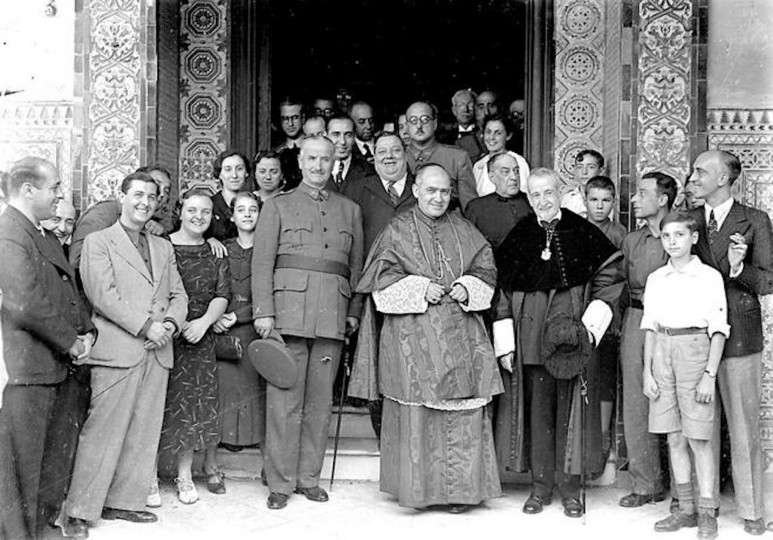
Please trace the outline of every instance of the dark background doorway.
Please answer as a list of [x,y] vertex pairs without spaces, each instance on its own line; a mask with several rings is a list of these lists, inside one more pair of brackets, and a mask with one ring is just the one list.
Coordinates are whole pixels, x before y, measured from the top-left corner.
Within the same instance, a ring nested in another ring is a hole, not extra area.
[[457,89],[470,87],[479,92],[487,88],[495,90],[506,105],[510,100],[524,96],[526,25],[526,0],[344,0],[336,2],[315,0],[271,0],[271,73],[272,116],[276,116],[278,102],[286,95],[298,96],[306,103],[321,93],[334,97],[337,87],[346,87],[356,99],[363,99],[373,104],[379,128],[385,121],[391,121],[413,101],[428,98],[440,108],[443,122],[450,120],[450,97]]

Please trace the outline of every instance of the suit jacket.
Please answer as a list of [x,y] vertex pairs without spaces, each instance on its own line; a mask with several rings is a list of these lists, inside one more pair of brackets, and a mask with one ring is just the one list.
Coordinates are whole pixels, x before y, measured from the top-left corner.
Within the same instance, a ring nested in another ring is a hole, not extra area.
[[481,131],[477,128],[472,132],[468,133],[460,137],[455,141],[455,145],[467,152],[469,155],[472,163],[476,163],[481,158],[488,153],[488,151],[483,141],[483,136]]
[[328,181],[325,187],[328,191],[343,194],[349,185],[360,182],[363,179],[374,174],[376,169],[359,154],[353,153],[350,166],[340,186],[336,184],[332,176]]
[[74,271],[66,259],[60,244],[52,233],[42,234],[23,213],[9,206],[0,218],[0,250],[3,260],[0,275],[0,288],[3,292],[2,318],[3,352],[10,384],[55,384],[63,381],[66,375],[67,353],[79,335],[95,330],[80,300],[75,283]]
[[[360,317],[361,303],[349,302],[363,267],[363,242],[361,210],[358,205],[340,194],[315,189],[302,182],[298,189],[276,195],[265,202],[257,224],[252,263],[252,297],[255,317],[274,316],[276,329],[282,334],[310,338],[344,339],[346,316]],[[277,265],[277,259],[284,255],[318,264],[350,268],[350,277],[322,270]]]
[[[762,314],[758,296],[773,293],[773,235],[769,216],[764,212],[734,201],[714,243],[709,245],[704,208],[693,210],[693,215],[699,225],[699,240],[693,250],[700,258],[703,263],[711,266],[721,273],[725,281],[728,312],[728,321],[731,327],[730,336],[725,342],[724,357],[746,356],[763,350]],[[748,247],[741,274],[734,278],[730,278],[730,265],[727,256],[730,236],[735,233],[743,234]]]
[[408,172],[403,192],[395,204],[393,203],[385,189],[379,175],[368,176],[361,181],[348,184],[343,194],[359,204],[362,211],[364,239],[364,253],[366,257],[374,241],[393,217],[411,208],[416,202],[412,189],[414,177]]
[[132,367],[143,361],[147,354],[154,354],[161,365],[167,369],[173,366],[172,344],[150,351],[144,349],[145,336],[140,334],[147,320],[160,321],[171,319],[180,331],[188,313],[188,298],[178,271],[173,248],[170,242],[150,234],[146,234],[152,269],[152,276],[135,246],[119,221],[107,229],[89,235],[84,242],[80,268],[85,292],[94,309],[92,319],[101,336],[92,350],[90,364],[126,368]]

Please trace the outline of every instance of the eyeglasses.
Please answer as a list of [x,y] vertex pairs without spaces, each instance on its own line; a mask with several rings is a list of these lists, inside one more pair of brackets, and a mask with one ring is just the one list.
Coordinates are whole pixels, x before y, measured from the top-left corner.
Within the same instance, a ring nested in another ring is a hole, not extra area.
[[423,125],[425,125],[434,120],[434,117],[426,115],[420,116],[422,117],[412,116],[407,119],[407,122],[414,126],[420,123]]
[[299,121],[300,119],[300,115],[293,115],[291,116],[282,116],[281,118],[281,122],[286,124],[295,123]]

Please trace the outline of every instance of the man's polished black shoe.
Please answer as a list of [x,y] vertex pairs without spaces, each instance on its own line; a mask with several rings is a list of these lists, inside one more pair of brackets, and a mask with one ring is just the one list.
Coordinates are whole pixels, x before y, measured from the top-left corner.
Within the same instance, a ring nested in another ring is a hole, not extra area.
[[295,492],[296,493],[304,495],[308,499],[317,502],[327,502],[329,499],[327,492],[322,488],[318,486],[306,488],[300,487],[296,487]]
[[70,517],[66,517],[63,523],[59,525],[63,537],[72,538],[79,540],[85,540],[89,535],[87,522],[83,519]]
[[642,507],[644,504],[661,502],[665,499],[665,495],[663,493],[651,494],[644,494],[630,493],[620,499],[619,504],[621,507],[630,508]]
[[522,511],[527,514],[536,514],[542,512],[543,507],[551,504],[551,497],[543,497],[533,494],[531,494],[524,504]]
[[147,511],[134,511],[104,507],[101,516],[103,520],[114,520],[118,519],[136,523],[147,523],[156,522],[158,519],[155,513]]
[[562,504],[564,508],[564,514],[568,517],[573,518],[577,518],[582,517],[583,513],[582,505],[579,499],[574,497],[567,497],[562,500]]
[[286,507],[290,495],[274,492],[269,495],[267,502],[267,507],[270,509],[282,509]]

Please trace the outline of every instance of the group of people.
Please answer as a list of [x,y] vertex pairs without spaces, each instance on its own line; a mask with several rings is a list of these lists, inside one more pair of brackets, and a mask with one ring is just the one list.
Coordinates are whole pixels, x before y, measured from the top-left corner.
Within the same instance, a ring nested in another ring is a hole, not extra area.
[[[190,505],[199,498],[192,471],[194,451],[203,451],[207,490],[220,495],[227,491],[215,450],[260,446],[270,509],[283,509],[294,492],[319,503],[329,500],[320,480],[342,348],[352,346],[354,359],[348,394],[368,401],[381,450],[380,488],[410,508],[440,506],[455,514],[502,494],[500,474],[531,471],[532,487],[522,512],[536,515],[556,496],[571,519],[584,515],[583,481],[602,471],[611,446],[618,366],[622,374],[624,426],[632,489],[619,503],[629,508],[664,499],[658,436],[667,433],[671,468],[671,514],[654,525],[658,532],[698,526],[701,539],[717,536],[719,397],[728,420],[738,512],[749,534],[764,533],[759,430],[762,335],[759,295],[773,292],[773,235],[768,215],[732,200],[731,187],[742,171],[738,159],[724,151],[705,152],[696,158],[689,188],[702,207],[675,210],[679,183],[662,171],[639,177],[631,208],[643,226],[630,233],[611,217],[617,195],[600,153],[589,149],[577,154],[574,178],[562,179],[554,170],[535,168],[507,145],[515,133],[512,118],[500,114],[494,93],[459,90],[450,101],[457,125],[438,142],[438,108],[427,102],[413,102],[389,130],[377,132],[370,104],[352,102],[345,114],[332,105],[307,116],[297,100],[284,100],[278,108],[285,141],[251,160],[235,149],[222,152],[212,166],[220,190],[188,189],[173,212],[167,206],[172,179],[164,168],[148,166],[126,176],[117,199],[93,205],[75,222],[75,211],[62,197],[57,169],[44,160],[26,157],[13,166],[2,187],[9,205],[0,218],[0,249],[6,261],[0,276],[6,384],[0,404],[0,534],[12,538],[33,538],[52,523],[68,538],[87,538],[90,524],[101,518],[145,522],[157,520],[149,508],[160,506],[158,463],[172,458],[179,501]],[[255,340],[275,340],[284,351],[293,376],[286,385],[260,377],[246,351]]]

